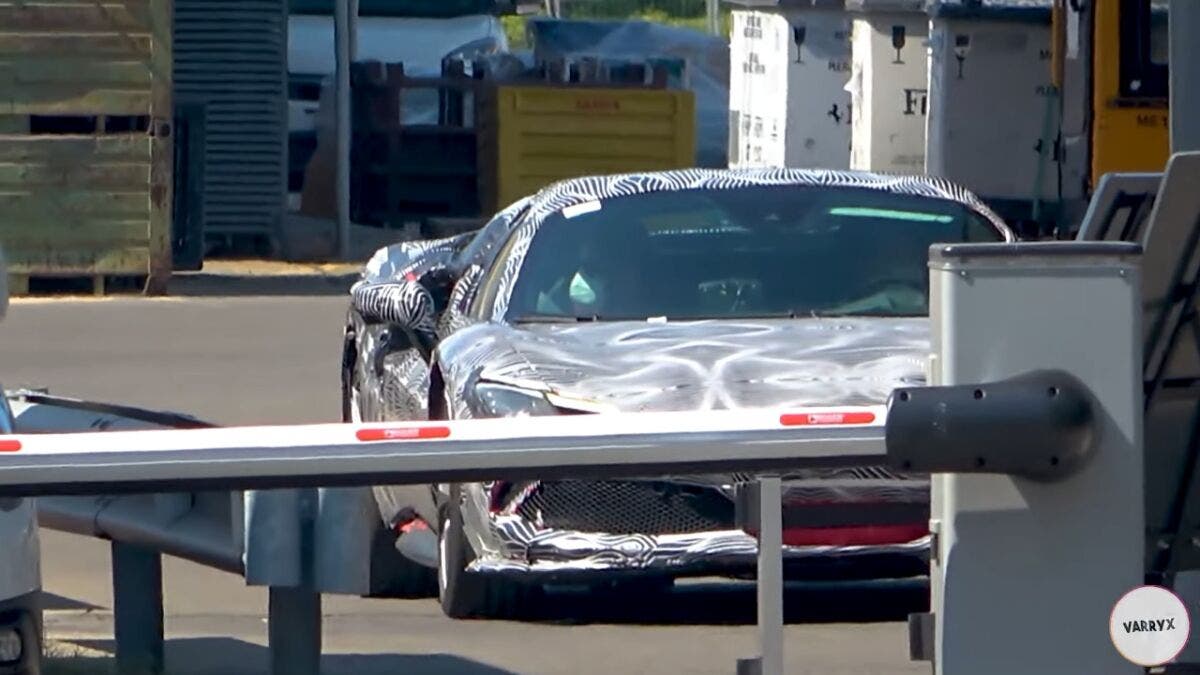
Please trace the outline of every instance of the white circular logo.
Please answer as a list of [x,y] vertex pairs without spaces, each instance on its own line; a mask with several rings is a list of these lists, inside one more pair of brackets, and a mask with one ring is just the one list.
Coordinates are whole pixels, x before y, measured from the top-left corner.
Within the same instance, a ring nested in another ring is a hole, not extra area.
[[1162,665],[1173,661],[1182,651],[1188,640],[1190,632],[1190,621],[1186,607],[1179,597],[1169,590],[1156,586],[1141,586],[1126,593],[1114,606],[1110,619],[1110,636],[1118,652],[1126,659],[1135,664],[1148,667]]

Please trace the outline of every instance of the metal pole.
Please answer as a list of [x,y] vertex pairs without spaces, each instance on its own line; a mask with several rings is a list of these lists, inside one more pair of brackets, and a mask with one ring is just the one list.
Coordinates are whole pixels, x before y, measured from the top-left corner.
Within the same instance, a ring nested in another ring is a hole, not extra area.
[[760,480],[759,495],[759,512],[760,516],[757,589],[758,628],[760,637],[761,675],[783,675],[783,596],[781,479],[777,477],[764,477]]
[[268,637],[272,675],[319,675],[322,644],[321,617],[321,596],[308,587],[269,587]]
[[1200,150],[1200,43],[1196,43],[1196,36],[1200,31],[1200,3],[1195,0],[1172,0],[1169,9],[1169,97],[1172,153]]
[[164,670],[164,619],[163,612],[161,556],[152,549],[116,542],[111,547],[117,672],[121,675],[160,675]]
[[349,0],[349,45],[350,61],[355,62],[358,58],[358,23],[360,8],[360,0]]
[[758,533],[757,577],[757,617],[760,647],[758,656],[738,660],[736,675],[783,675],[783,592],[781,479],[776,476],[764,476],[757,481],[739,488],[737,504],[739,526]]
[[[272,675],[319,675],[322,638],[321,596],[314,584],[315,519],[317,508],[317,491],[313,489],[296,491],[295,509],[291,512],[299,526],[294,558],[299,576],[298,583],[271,585],[268,592],[268,637]],[[269,532],[255,530],[248,533],[253,537],[270,537]]]
[[338,254],[341,259],[346,260],[350,257],[350,177],[351,109],[350,75],[351,53],[351,29],[350,0],[336,0],[335,5],[335,43],[336,61],[335,104],[336,132],[336,178],[335,183],[336,217],[338,232]]
[[706,8],[708,27],[709,32],[714,35],[720,35],[720,23],[719,0],[706,0]]

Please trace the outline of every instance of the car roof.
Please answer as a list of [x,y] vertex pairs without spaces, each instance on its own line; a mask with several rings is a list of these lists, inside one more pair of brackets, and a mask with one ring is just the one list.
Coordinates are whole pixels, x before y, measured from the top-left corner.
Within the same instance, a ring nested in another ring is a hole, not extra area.
[[921,196],[958,202],[976,211],[988,220],[1009,240],[1016,239],[1008,225],[971,191],[953,181],[931,176],[895,174],[850,170],[781,168],[755,168],[713,169],[691,168],[686,169],[588,176],[561,180],[545,187],[531,197],[526,221],[539,222],[549,215],[575,205],[621,196],[690,189],[733,189],[752,186],[783,185],[867,188],[895,194]]

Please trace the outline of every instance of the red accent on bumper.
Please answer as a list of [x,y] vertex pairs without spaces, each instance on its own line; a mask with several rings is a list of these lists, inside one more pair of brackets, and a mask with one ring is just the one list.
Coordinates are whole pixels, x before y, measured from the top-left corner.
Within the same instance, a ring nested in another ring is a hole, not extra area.
[[821,545],[845,546],[902,544],[919,539],[929,534],[928,523],[915,523],[906,525],[866,526],[819,528],[789,528],[784,530],[782,538],[784,545],[793,546]]

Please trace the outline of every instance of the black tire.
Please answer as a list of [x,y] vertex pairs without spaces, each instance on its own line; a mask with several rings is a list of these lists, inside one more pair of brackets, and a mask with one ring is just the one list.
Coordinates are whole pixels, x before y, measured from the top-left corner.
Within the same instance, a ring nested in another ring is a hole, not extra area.
[[665,595],[671,592],[674,586],[674,578],[669,576],[648,576],[642,577],[613,580],[594,585],[593,590],[600,593],[611,593],[639,597]]
[[445,616],[456,619],[492,619],[525,620],[534,618],[538,615],[543,595],[542,586],[535,584],[526,584],[495,576],[468,572],[466,568],[475,557],[465,537],[456,488],[451,489],[452,498],[440,508],[438,590],[439,603]]

